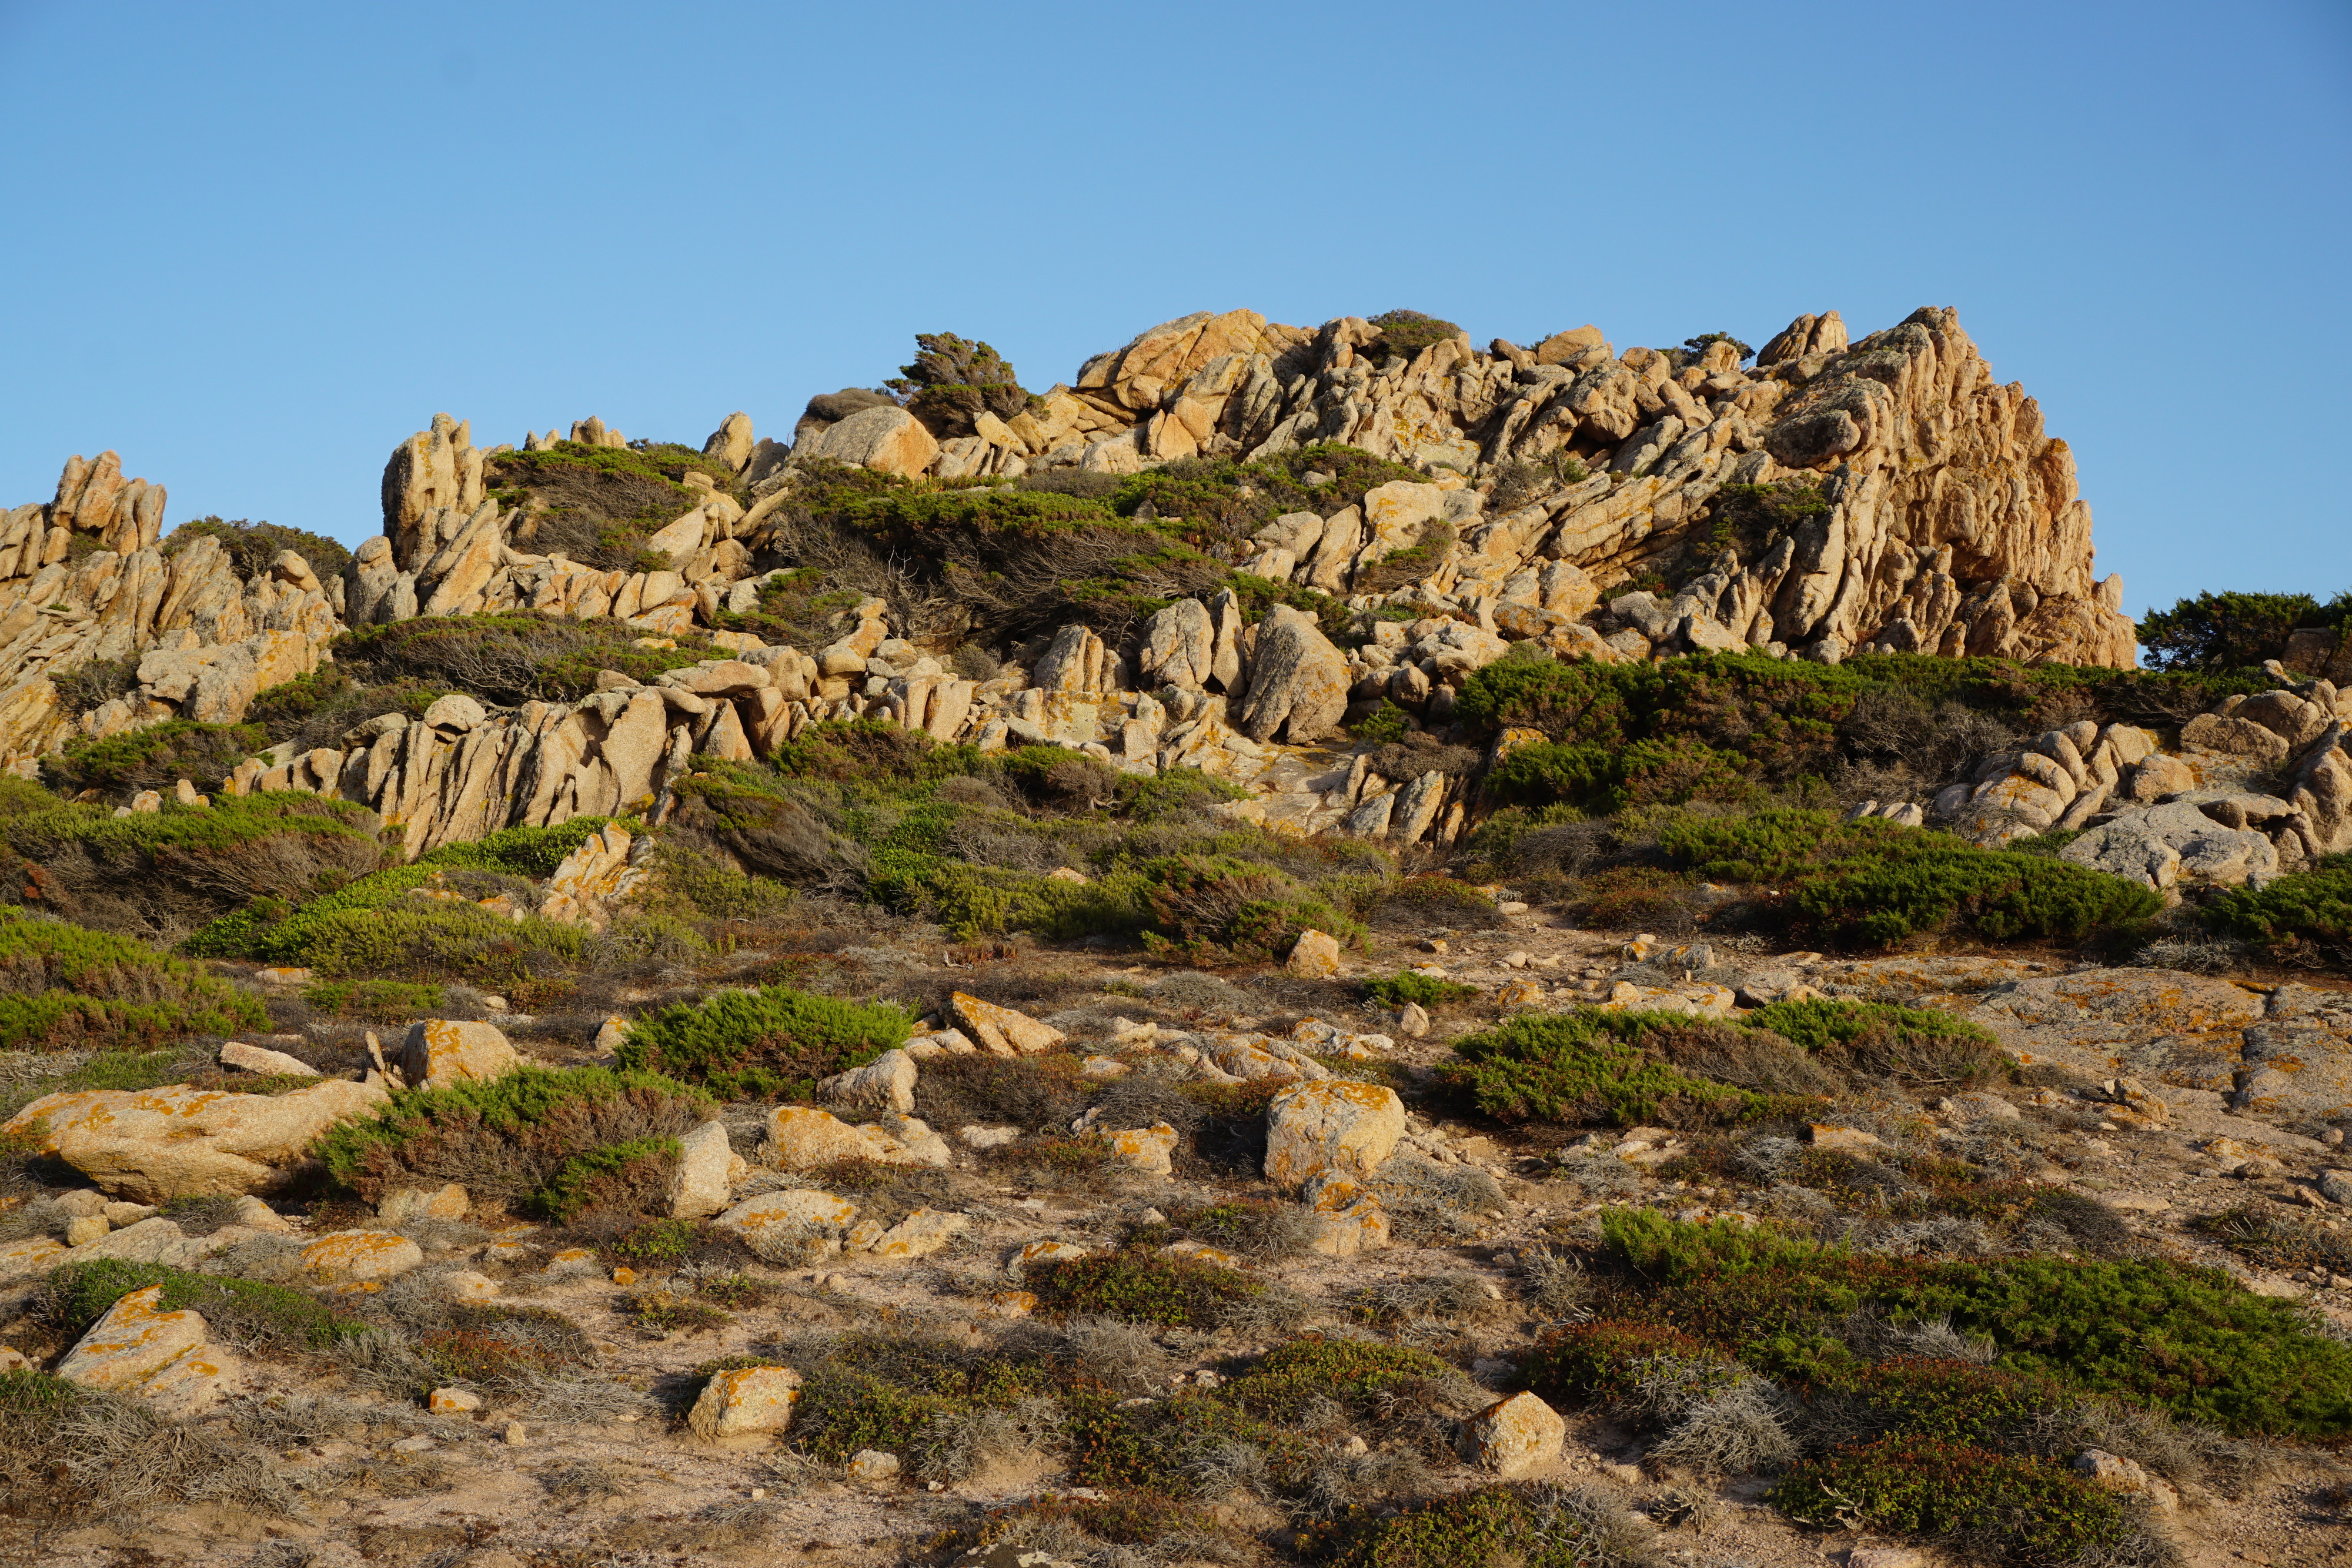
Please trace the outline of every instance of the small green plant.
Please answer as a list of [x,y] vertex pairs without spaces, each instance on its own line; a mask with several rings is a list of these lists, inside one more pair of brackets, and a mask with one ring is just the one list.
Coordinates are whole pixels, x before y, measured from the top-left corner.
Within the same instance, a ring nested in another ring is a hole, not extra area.
[[2252,885],[2224,890],[2207,905],[2203,915],[2210,930],[2263,946],[2282,956],[2308,952],[2324,957],[2339,958],[2352,945],[2352,855],[2334,854],[2322,857],[2304,870],[2271,879],[2257,888]]
[[1237,1307],[1265,1294],[1268,1287],[1238,1270],[1189,1257],[1123,1252],[1031,1265],[1027,1271],[1028,1286],[1039,1299],[1038,1310],[1052,1316],[1097,1314],[1171,1327],[1213,1327]]
[[1790,932],[1885,947],[1914,935],[1960,925],[1995,941],[2043,936],[2077,939],[2097,927],[2139,921],[2155,915],[2162,903],[2151,888],[2068,862],[2013,852],[1983,850],[1948,834],[1903,828],[1875,818],[1843,823],[1829,812],[1775,809],[1736,818],[1690,819],[1669,824],[1658,835],[1661,845],[1698,875],[1767,886],[1759,917]]
[[2043,1458],[1999,1453],[1930,1437],[1901,1437],[1801,1462],[1768,1494],[1768,1500],[1793,1518],[1825,1526],[1865,1526],[1904,1534],[1957,1538],[2025,1562],[2061,1563],[2118,1545],[2127,1532],[2121,1499]]
[[1391,1008],[1412,1003],[1429,1008],[1478,995],[1475,987],[1442,977],[1426,976],[1407,969],[1391,976],[1377,977],[1363,982],[1366,998]]
[[322,1351],[367,1331],[366,1322],[340,1314],[307,1292],[294,1288],[221,1275],[197,1273],[163,1265],[110,1259],[68,1264],[53,1272],[45,1284],[40,1315],[65,1338],[78,1339],[124,1295],[152,1286],[162,1286],[160,1304],[163,1311],[194,1310],[205,1315],[213,1331],[232,1342],[278,1352]]
[[1369,324],[1379,329],[1379,336],[1363,347],[1362,354],[1376,363],[1393,355],[1410,360],[1434,343],[1461,335],[1463,329],[1454,323],[1412,310],[1398,309],[1386,311],[1368,319]]
[[726,1099],[807,1098],[817,1080],[866,1063],[906,1040],[912,1025],[903,1009],[892,1004],[862,1004],[798,991],[780,984],[751,992],[724,992],[700,1004],[677,1004],[632,1023],[617,1054],[624,1068],[668,1074],[705,1085]]
[[267,1027],[267,1011],[258,1000],[184,960],[170,957],[131,939],[0,908],[0,1049],[149,1050],[191,1035],[227,1033]]
[[305,988],[302,1000],[320,1014],[383,1022],[397,1022],[440,1012],[445,1007],[445,991],[439,985],[391,980],[321,981]]
[[728,1312],[706,1301],[662,1289],[653,1289],[625,1298],[618,1310],[634,1320],[641,1332],[656,1337],[674,1333],[701,1333],[716,1331],[732,1321]]
[[677,1137],[708,1117],[711,1101],[698,1088],[650,1073],[588,1068],[556,1070],[527,1066],[499,1079],[404,1092],[372,1117],[340,1124],[321,1135],[311,1150],[336,1186],[373,1204],[392,1186],[460,1182],[482,1203],[511,1205],[525,1213],[566,1219],[597,1210],[627,1216],[658,1210],[677,1156]]
[[1648,1028],[1676,1028],[1686,1022],[1680,1015],[1577,1009],[1565,1013],[1524,1015],[1455,1042],[1456,1060],[1438,1070],[1441,1082],[1466,1094],[1481,1112],[1506,1122],[1545,1121],[1577,1124],[1600,1121],[1631,1124],[1667,1119],[1685,1124],[1735,1121],[1760,1101],[1755,1094],[1687,1075],[1646,1049],[1642,1037]]

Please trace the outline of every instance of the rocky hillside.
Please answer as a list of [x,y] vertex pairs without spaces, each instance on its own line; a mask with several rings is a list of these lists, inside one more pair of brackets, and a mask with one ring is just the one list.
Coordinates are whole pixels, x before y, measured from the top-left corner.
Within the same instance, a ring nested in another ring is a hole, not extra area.
[[[1801,317],[1754,355],[1723,335],[1618,353],[1593,327],[1486,349],[1412,311],[1294,329],[1242,311],[1158,327],[1038,394],[988,345],[932,334],[890,382],[814,396],[784,443],[734,413],[701,444],[627,439],[596,419],[491,446],[446,415],[392,452],[379,536],[353,549],[280,525],[205,517],[166,530],[162,489],[80,459],[0,539],[0,1558],[43,1563],[691,1563],[1655,1568],[1846,1559],[1851,1568],[2335,1563],[2352,1542],[2352,788],[2332,609],[2292,605],[2252,649],[2138,669],[2116,579],[2096,583],[2068,454],[1940,309],[1851,344],[1838,316]],[[2201,649],[2187,601],[2161,634]]]

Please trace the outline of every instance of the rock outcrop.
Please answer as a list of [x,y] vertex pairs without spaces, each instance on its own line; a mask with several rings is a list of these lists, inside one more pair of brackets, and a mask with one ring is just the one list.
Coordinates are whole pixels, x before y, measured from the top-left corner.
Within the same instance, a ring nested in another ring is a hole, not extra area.
[[[258,692],[313,668],[340,631],[423,617],[502,613],[619,620],[652,638],[702,632],[729,655],[641,685],[615,674],[584,700],[498,708],[454,696],[421,716],[383,714],[322,748],[279,747],[236,768],[226,788],[309,790],[366,803],[399,830],[408,854],[504,827],[662,808],[667,789],[696,754],[748,761],[823,719],[877,717],[984,747],[1057,743],[1133,774],[1186,766],[1250,787],[1230,814],[1288,831],[1345,831],[1401,844],[1453,841],[1467,805],[1455,773],[1389,779],[1319,767],[1311,751],[1358,705],[1392,704],[1441,727],[1463,682],[1519,641],[1606,661],[1749,647],[1832,661],[1865,648],[2128,665],[2134,651],[2117,579],[2092,580],[2089,508],[2075,494],[2073,458],[2019,387],[1998,385],[1950,309],[1930,308],[1851,344],[1837,314],[1799,317],[1746,369],[1726,341],[1696,355],[1612,346],[1591,326],[1528,347],[1450,337],[1401,357],[1361,319],[1288,328],[1245,310],[1183,317],[1087,361],[1074,382],[944,441],[882,394],[847,392],[814,401],[790,444],[759,440],[747,414],[729,414],[684,468],[688,507],[645,541],[669,567],[608,571],[546,552],[485,477],[498,453],[446,413],[395,449],[381,480],[382,532],[325,581],[293,552],[246,581],[209,537],[163,554],[162,488],[122,477],[114,454],[68,464],[53,500],[5,514],[0,553],[0,762],[23,772],[74,735],[106,735],[170,717],[236,721]],[[1253,625],[1230,588],[1177,599],[1117,647],[1076,623],[991,680],[966,679],[910,642],[878,599],[839,613],[835,642],[804,651],[716,627],[756,603],[803,470],[835,463],[946,479],[1066,469],[1118,476],[1191,455],[1268,456],[1318,442],[1349,443],[1427,476],[1374,486],[1356,504],[1285,514],[1257,532],[1240,568],[1341,600],[1350,624],[1277,603]],[[1806,505],[1665,592],[1620,592],[1627,580],[1682,560],[1727,505],[1788,490]],[[72,716],[59,703],[57,676],[113,660],[135,660],[129,690]],[[604,845],[564,916],[599,925],[630,866]],[[2352,792],[2318,761],[2298,785],[2316,801]],[[598,449],[629,444],[593,417],[563,438]],[[2047,803],[2017,785],[2023,818]]]

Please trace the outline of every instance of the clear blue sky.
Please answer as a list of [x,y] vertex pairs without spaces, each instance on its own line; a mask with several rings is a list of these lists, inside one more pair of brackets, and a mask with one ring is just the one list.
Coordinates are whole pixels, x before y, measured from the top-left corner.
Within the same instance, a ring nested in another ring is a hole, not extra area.
[[1146,326],[1191,310],[1250,307],[1297,324],[1407,306],[1519,340],[1592,319],[1621,347],[1725,329],[1756,344],[1800,311],[1838,308],[1859,336],[1927,304],[1953,305],[2001,379],[2021,381],[2077,453],[2104,571],[2124,571],[2131,612],[2209,586],[2329,592],[2352,585],[2352,377],[2341,364],[2352,176],[2352,10],[2340,0],[2002,5],[474,5],[0,3],[0,505],[47,498],[65,456],[118,448],[129,471],[169,486],[170,515],[263,517],[355,541],[376,530],[378,476],[393,445],[447,409],[488,444],[597,413],[632,435],[698,442],[733,408],[783,435],[809,394],[891,375],[920,329],[985,337],[1041,388]]

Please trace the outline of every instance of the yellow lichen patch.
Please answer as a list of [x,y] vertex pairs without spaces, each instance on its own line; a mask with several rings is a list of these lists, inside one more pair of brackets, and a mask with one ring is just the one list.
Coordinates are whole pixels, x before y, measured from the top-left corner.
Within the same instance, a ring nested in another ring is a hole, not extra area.
[[338,1281],[361,1281],[385,1279],[422,1265],[424,1253],[416,1243],[393,1232],[356,1229],[328,1233],[303,1249],[300,1260],[304,1270],[317,1277]]

